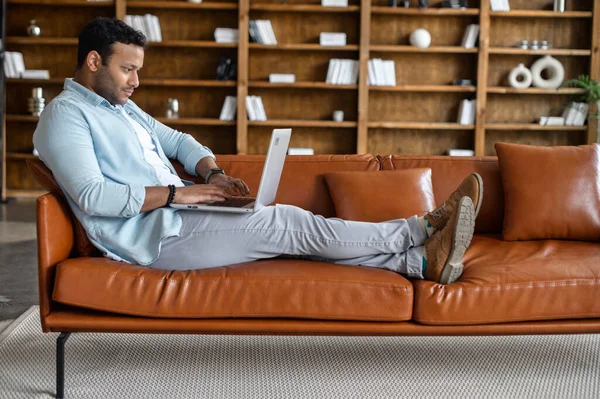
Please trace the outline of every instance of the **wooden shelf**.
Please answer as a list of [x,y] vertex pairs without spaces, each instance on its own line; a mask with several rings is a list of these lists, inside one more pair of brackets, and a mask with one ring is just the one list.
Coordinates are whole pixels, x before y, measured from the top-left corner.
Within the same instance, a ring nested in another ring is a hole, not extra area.
[[370,91],[382,91],[389,92],[387,91],[410,92],[476,92],[476,87],[474,86],[441,85],[398,85],[396,86],[368,86]]
[[518,89],[510,87],[487,87],[487,93],[496,94],[536,94],[559,95],[565,95],[580,94],[584,92],[584,89],[574,88],[545,89],[537,88]]
[[54,6],[73,7],[105,7],[114,6],[115,2],[114,0],[102,1],[93,1],[71,0],[8,0],[6,4],[25,5]]
[[330,84],[323,82],[301,82],[303,81],[292,83],[272,83],[264,81],[250,81],[247,87],[254,88],[297,88],[301,89],[305,88],[308,89],[322,89],[345,90],[357,90],[359,85],[336,85]]
[[491,17],[498,17],[521,18],[592,18],[593,14],[592,12],[578,11],[573,11],[559,12],[544,10],[513,10],[506,12],[490,12]]
[[375,52],[388,52],[411,53],[477,53],[479,48],[473,48],[469,49],[459,46],[433,46],[426,48],[419,48],[414,46],[406,45],[370,45],[370,51]]
[[16,36],[6,37],[6,44],[38,45],[78,45],[78,38],[64,37],[32,37],[22,36],[24,37]]
[[169,125],[187,125],[210,126],[235,126],[237,121],[222,121],[216,118],[183,118],[171,119],[164,117],[153,117],[158,121],[164,124]]
[[61,78],[39,79],[32,79],[12,78],[6,78],[5,81],[6,84],[31,84],[35,85],[52,84],[50,85],[64,84],[65,78]]
[[288,12],[299,12],[322,13],[351,13],[360,12],[360,6],[335,7],[324,7],[320,5],[311,5],[305,4],[301,5],[273,4],[255,4],[250,6],[250,11]]
[[181,87],[237,87],[237,81],[202,80],[180,79],[141,79],[140,82],[140,88],[147,86],[158,86]]
[[490,48],[489,51],[490,54],[522,55],[553,55],[576,56],[591,56],[591,50],[579,49],[558,49],[538,50],[534,50],[515,48]]
[[160,42],[148,42],[149,47],[168,47],[207,48],[237,48],[238,43],[218,43],[214,41],[188,40],[167,40]]
[[589,128],[586,126],[543,126],[538,124],[532,123],[492,123],[484,125],[486,130],[511,130],[515,131],[518,130],[541,131],[585,131]]
[[36,123],[39,121],[39,117],[34,116],[30,115],[10,114],[5,115],[6,122],[29,122]]
[[371,128],[402,129],[412,129],[435,130],[472,130],[476,127],[473,125],[461,125],[457,123],[414,122],[390,121],[379,121],[375,122],[369,122],[367,127]]
[[479,9],[475,8],[458,9],[446,8],[428,8],[424,9],[412,8],[407,8],[397,7],[397,8],[377,6],[373,6],[371,9],[371,13],[376,15],[379,14],[391,15],[430,16],[476,16],[480,14]]
[[49,192],[45,190],[38,190],[10,189],[6,189],[6,193],[7,197],[14,197],[33,198],[37,198]]
[[232,2],[228,3],[224,2],[210,2],[194,3],[186,1],[174,2],[176,1],[127,1],[127,8],[148,8],[171,9],[195,9],[218,10],[237,10],[238,8],[237,2]]
[[256,43],[249,43],[249,49],[271,50],[289,50],[312,51],[359,51],[359,45],[333,46],[322,46],[319,44],[289,44],[267,45]]
[[30,159],[38,159],[38,156],[34,155],[31,153],[23,153],[7,152],[6,155],[7,159],[19,159],[23,160]]
[[266,121],[249,121],[247,126],[269,126],[285,128],[288,127],[311,127],[334,128],[353,128],[357,127],[357,122],[351,121],[344,122],[328,121],[302,120],[268,120]]

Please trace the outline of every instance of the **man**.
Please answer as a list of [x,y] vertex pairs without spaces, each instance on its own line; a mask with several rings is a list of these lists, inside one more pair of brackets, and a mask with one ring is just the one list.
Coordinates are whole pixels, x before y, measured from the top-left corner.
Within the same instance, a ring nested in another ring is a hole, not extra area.
[[[77,70],[73,79],[66,79],[63,92],[50,102],[42,114],[34,135],[34,144],[43,162],[52,170],[74,213],[85,229],[92,243],[111,259],[163,269],[196,269],[220,266],[285,255],[345,264],[386,268],[413,277],[448,283],[457,279],[462,273],[462,257],[471,240],[475,218],[480,206],[482,195],[481,179],[477,174],[470,175],[444,204],[424,218],[413,217],[381,223],[365,223],[323,218],[294,206],[280,205],[266,207],[253,214],[179,211],[165,205],[172,203],[189,204],[225,200],[235,194],[246,195],[250,190],[242,180],[220,173],[212,152],[188,135],[169,128],[148,115],[129,99],[139,84],[138,71],[143,67],[146,38],[123,22],[113,18],[97,18],[85,26],[79,37]],[[177,158],[190,174],[203,177],[208,184],[185,183],[178,176],[167,158]]]

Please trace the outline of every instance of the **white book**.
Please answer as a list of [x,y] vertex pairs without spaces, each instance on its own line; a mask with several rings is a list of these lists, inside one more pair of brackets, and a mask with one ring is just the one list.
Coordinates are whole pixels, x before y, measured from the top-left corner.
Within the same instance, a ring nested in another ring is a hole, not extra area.
[[237,108],[237,97],[233,96],[226,96],[221,112],[219,119],[225,121],[230,121],[234,119],[235,111],[236,106]]
[[470,121],[470,125],[475,124],[477,112],[477,101],[475,100],[471,100],[471,106]]
[[44,80],[50,79],[50,75],[48,70],[25,70],[20,74],[21,78],[26,79],[46,79]]
[[227,113],[228,101],[228,97],[230,96],[227,96],[224,101],[222,107],[220,114],[219,119],[223,121],[229,120],[228,117]]
[[269,82],[272,83],[295,83],[295,74],[282,74],[272,73],[270,74],[269,75]]
[[331,84],[332,84],[332,80],[334,67],[334,61],[337,59],[330,59],[329,61],[327,73],[326,78],[326,83]]
[[473,150],[465,149],[449,149],[448,151],[448,155],[451,156],[474,156],[474,152]]
[[477,44],[480,30],[480,26],[477,24],[473,24],[472,26],[473,34],[469,43],[470,48],[474,48]]
[[321,3],[323,7],[347,7],[348,5],[348,0],[321,0]]
[[342,60],[338,59],[334,59],[334,66],[332,80],[332,84],[336,85],[339,84],[340,75],[342,66]]
[[251,20],[249,24],[251,31],[253,35],[253,38],[255,42],[261,44],[265,44],[265,42],[263,36],[262,36],[260,31],[259,26],[255,20]]
[[347,84],[348,76],[349,70],[348,72],[349,64],[347,59],[343,59],[342,61],[341,59],[341,67],[339,79],[337,83],[341,85],[343,85]]
[[312,148],[288,148],[288,150],[287,154],[290,155],[314,155],[314,149]]
[[254,22],[256,22],[259,32],[260,39],[262,43],[263,44],[268,45],[272,45],[267,29],[266,22],[265,20],[257,20]]
[[131,27],[133,27],[133,20],[132,15],[126,15],[125,18],[124,22]]
[[162,42],[162,35],[159,18],[155,14],[151,16],[152,23],[152,27],[156,41],[157,42]]
[[149,41],[152,42],[156,41],[152,28],[152,23],[151,16],[150,14],[146,14],[142,16],[143,28],[143,32]]
[[24,60],[23,54],[20,52],[13,52],[13,59],[15,70],[16,77],[20,77],[22,73],[26,70]]
[[269,35],[270,44],[275,45],[277,45],[277,42],[275,34],[270,20],[266,20],[266,26],[268,37]]
[[267,118],[264,106],[262,100],[263,99],[259,96],[254,96],[254,100],[258,111],[257,113],[260,121],[265,121],[268,119]]
[[12,57],[12,52],[7,51],[5,52],[4,63],[4,67],[5,77],[8,78],[15,78],[16,76],[13,64]]
[[504,11],[510,11],[510,9],[509,0],[503,0]]
[[587,104],[583,103],[577,103],[577,111],[574,122],[574,126],[583,126],[585,123],[586,117],[587,119],[588,108]]
[[574,120],[575,122],[576,113],[575,109],[572,104],[568,109],[567,112],[565,120],[565,125],[569,126],[573,126]]
[[252,96],[246,96],[245,103],[246,101],[246,108],[248,119],[251,121],[256,121],[257,119],[257,115],[253,105]]
[[137,15],[132,15],[132,26],[135,30],[142,31],[143,34],[143,24],[141,18],[141,16]]
[[386,81],[386,85],[389,86],[396,86],[395,67],[394,61],[392,60],[384,60],[383,63],[385,71]]
[[543,126],[561,126],[565,125],[565,119],[562,117],[548,117],[542,116],[540,119],[539,124]]
[[385,73],[383,67],[383,60],[375,57],[374,61],[376,80],[376,85],[381,86],[385,85]]
[[321,32],[319,36],[319,42],[321,46],[345,46],[347,39],[346,33],[340,32]]
[[351,84],[357,84],[358,82],[360,66],[360,62],[357,60],[353,60],[353,72],[352,77]]
[[368,61],[368,84],[371,85],[375,86],[376,84],[375,72],[374,69],[373,61],[372,59]]

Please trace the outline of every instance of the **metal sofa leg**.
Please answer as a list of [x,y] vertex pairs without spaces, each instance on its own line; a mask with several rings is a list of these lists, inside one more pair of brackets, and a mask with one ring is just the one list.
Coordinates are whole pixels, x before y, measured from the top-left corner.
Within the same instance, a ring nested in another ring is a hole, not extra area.
[[62,332],[57,339],[56,362],[57,371],[56,376],[56,399],[62,399],[64,396],[64,348],[65,344],[71,333]]

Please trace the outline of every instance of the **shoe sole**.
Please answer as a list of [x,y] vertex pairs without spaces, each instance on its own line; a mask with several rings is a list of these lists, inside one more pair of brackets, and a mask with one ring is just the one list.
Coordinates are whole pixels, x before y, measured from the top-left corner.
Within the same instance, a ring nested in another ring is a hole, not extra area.
[[475,217],[472,200],[468,197],[462,197],[457,206],[459,213],[455,221],[454,232],[455,230],[450,254],[441,274],[439,283],[443,284],[450,284],[457,280],[462,275],[463,269],[462,259],[472,239],[475,223]]

